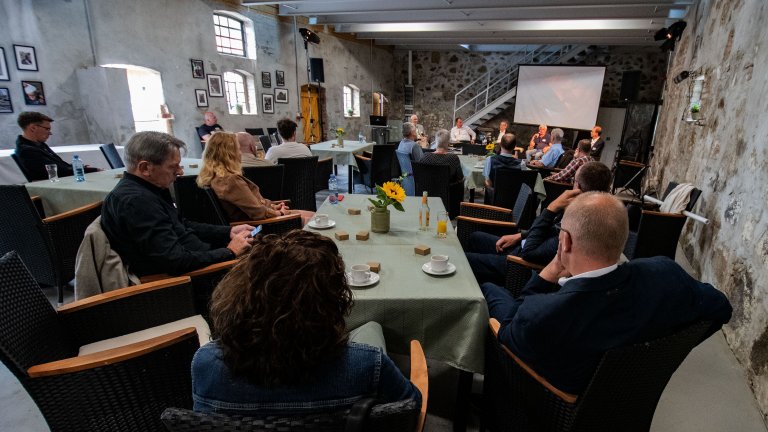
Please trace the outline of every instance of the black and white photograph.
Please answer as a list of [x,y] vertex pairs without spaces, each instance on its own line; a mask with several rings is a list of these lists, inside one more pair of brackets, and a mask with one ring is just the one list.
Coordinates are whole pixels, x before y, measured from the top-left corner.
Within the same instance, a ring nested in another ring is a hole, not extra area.
[[36,57],[35,48],[31,46],[17,45],[13,45],[16,60],[17,70],[38,71],[38,66]]
[[278,103],[282,103],[287,104],[288,102],[288,90],[286,89],[276,88],[275,91],[275,102]]
[[276,71],[276,87],[284,87],[285,85],[285,76],[284,71],[278,71],[280,70]]
[[274,113],[274,96],[271,94],[264,94],[262,95],[263,103],[263,112],[266,113]]
[[208,99],[208,95],[206,90],[204,89],[196,89],[195,92],[196,100],[198,108],[199,107],[207,107],[209,106]]
[[202,60],[195,59],[191,59],[192,76],[196,79],[205,79],[204,65]]
[[10,81],[10,75],[6,61],[5,52],[4,48],[0,48],[0,81]]
[[39,81],[31,81],[21,80],[21,86],[24,96],[24,100],[26,105],[46,105],[45,92],[44,94],[43,83]]
[[270,72],[262,72],[261,77],[262,75],[262,87],[266,88],[270,88],[272,87],[271,82],[271,76]]
[[208,93],[210,97],[224,97],[223,90],[222,79],[221,75],[207,74],[208,88]]
[[9,88],[0,88],[0,113],[13,113],[13,108]]

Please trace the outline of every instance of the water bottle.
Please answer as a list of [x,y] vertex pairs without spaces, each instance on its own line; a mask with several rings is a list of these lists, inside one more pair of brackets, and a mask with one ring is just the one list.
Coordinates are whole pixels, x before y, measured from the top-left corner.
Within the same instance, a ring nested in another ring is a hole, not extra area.
[[334,205],[338,204],[338,185],[336,176],[332,173],[329,178],[328,185],[329,193],[329,200],[330,204]]
[[85,182],[85,176],[84,165],[82,161],[80,160],[78,154],[73,156],[72,166],[75,179],[76,182]]
[[365,136],[361,131],[359,134],[359,141],[361,145],[362,145],[366,144],[366,140]]

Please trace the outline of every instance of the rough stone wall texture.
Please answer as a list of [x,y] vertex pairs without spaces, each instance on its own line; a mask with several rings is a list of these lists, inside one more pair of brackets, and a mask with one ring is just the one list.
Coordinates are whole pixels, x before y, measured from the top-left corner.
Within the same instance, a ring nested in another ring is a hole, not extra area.
[[768,50],[765,45],[768,40],[768,3],[760,0],[702,0],[695,10],[695,16],[688,19],[688,27],[677,46],[670,70],[670,78],[687,69],[705,77],[702,99],[702,120],[699,125],[686,121],[693,83],[692,77],[678,84],[669,83],[657,128],[655,153],[647,185],[663,189],[669,181],[691,182],[703,191],[696,211],[711,220],[708,226],[688,220],[681,239],[683,250],[702,280],[710,282],[728,295],[734,309],[733,319],[724,329],[727,339],[738,359],[743,363],[763,413],[768,412],[768,273],[768,215],[765,208],[768,201],[768,157],[765,143],[768,129],[764,116],[768,109]]

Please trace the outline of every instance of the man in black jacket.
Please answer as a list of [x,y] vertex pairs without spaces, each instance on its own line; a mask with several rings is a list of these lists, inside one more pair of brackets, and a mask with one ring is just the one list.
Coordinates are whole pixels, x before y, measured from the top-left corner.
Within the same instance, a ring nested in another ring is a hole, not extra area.
[[178,175],[182,175],[180,149],[186,147],[183,142],[168,134],[157,132],[140,132],[131,137],[125,148],[126,170],[123,178],[104,200],[101,223],[113,249],[118,252],[130,271],[138,276],[161,273],[180,274],[201,268],[211,264],[233,259],[249,249],[251,241],[250,232],[254,227],[247,225],[239,225],[232,228],[189,221],[180,217],[168,189]]

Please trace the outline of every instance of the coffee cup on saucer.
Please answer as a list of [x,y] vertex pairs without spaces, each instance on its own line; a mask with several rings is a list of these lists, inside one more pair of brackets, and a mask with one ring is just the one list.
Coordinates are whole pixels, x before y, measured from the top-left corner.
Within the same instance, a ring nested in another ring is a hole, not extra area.
[[329,222],[329,218],[327,214],[316,214],[313,219],[314,222],[316,226],[321,226],[319,227],[327,226]]
[[370,280],[371,276],[370,266],[364,264],[352,265],[350,274],[353,283],[360,284],[366,283]]
[[430,263],[430,269],[435,272],[443,272],[447,271],[448,267],[449,257],[446,255],[432,255]]

